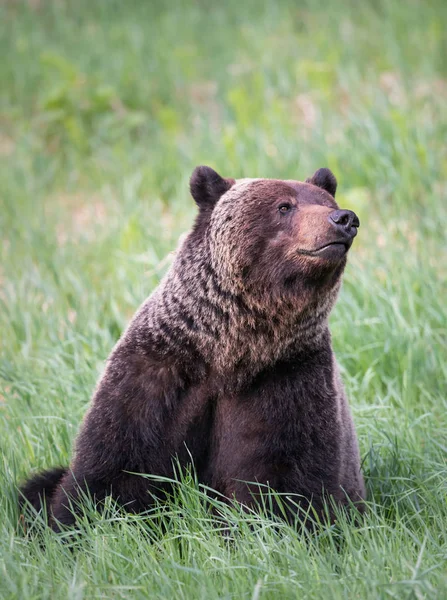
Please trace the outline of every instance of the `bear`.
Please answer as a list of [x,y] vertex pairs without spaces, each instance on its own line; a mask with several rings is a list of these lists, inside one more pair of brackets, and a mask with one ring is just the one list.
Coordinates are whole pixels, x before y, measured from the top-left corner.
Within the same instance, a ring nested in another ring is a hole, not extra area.
[[331,344],[327,318],[336,300],[349,251],[360,224],[354,211],[340,209],[335,200],[337,181],[330,169],[322,168],[307,180],[245,179],[224,178],[210,167],[198,166],[190,178],[190,190],[199,210],[192,228],[178,248],[171,268],[131,321],[111,353],[77,437],[73,459],[69,467],[58,467],[33,476],[20,489],[21,507],[31,504],[36,510],[46,510],[50,526],[56,531],[75,524],[83,491],[100,506],[109,495],[126,510],[137,514],[148,509],[157,497],[163,499],[172,486],[140,475],[145,473],[171,479],[174,475],[173,459],[183,467],[193,463],[198,481],[228,500],[249,508],[257,505],[265,485],[281,495],[298,499],[286,507],[286,518],[295,519],[302,508],[319,515],[327,514],[327,498],[339,505],[354,505],[363,511],[365,494],[356,433]]

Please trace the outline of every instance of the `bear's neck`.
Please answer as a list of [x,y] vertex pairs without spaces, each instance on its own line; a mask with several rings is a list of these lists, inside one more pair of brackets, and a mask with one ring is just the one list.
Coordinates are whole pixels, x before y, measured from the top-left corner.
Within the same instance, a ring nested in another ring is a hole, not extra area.
[[223,290],[215,273],[206,261],[202,264],[196,260],[185,266],[180,260],[176,262],[154,293],[141,308],[134,323],[144,323],[144,330],[140,336],[149,352],[164,361],[171,358],[178,368],[182,363],[186,369],[209,369],[223,373],[231,373],[240,367],[254,373],[285,358],[315,350],[330,344],[327,319],[335,298],[325,294],[298,312],[291,306],[278,308],[266,307],[264,311],[257,307],[248,305],[241,296]]

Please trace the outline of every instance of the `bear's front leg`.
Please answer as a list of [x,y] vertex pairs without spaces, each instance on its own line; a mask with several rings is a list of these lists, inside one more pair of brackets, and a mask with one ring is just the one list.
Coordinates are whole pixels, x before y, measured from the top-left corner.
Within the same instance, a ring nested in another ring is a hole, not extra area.
[[[314,354],[312,359],[320,368],[301,357],[265,372],[239,392],[219,398],[216,411],[215,436],[212,459],[213,485],[221,493],[250,506],[262,500],[260,495],[267,485],[281,496],[281,502],[277,504],[272,498],[272,509],[280,514],[284,503],[286,515],[292,520],[309,510],[311,515],[326,519],[329,515],[332,500],[342,504],[360,500],[363,491],[357,481],[361,481],[360,464],[355,435],[348,407],[338,383],[331,370],[332,358],[329,351],[327,365]],[[354,494],[355,487],[359,487],[358,493]],[[352,481],[356,484],[347,486]]]

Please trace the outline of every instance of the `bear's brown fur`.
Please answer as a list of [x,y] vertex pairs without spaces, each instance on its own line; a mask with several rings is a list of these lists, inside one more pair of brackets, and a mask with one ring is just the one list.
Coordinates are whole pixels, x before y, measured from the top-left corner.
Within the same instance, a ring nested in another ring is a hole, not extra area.
[[199,481],[225,495],[250,506],[256,499],[259,484],[267,484],[278,492],[295,495],[321,512],[326,494],[343,504],[362,501],[365,495],[355,431],[331,346],[328,317],[339,290],[346,257],[359,223],[355,213],[339,210],[335,201],[336,179],[328,169],[320,169],[307,182],[258,179],[226,180],[208,167],[198,167],[191,177],[190,190],[200,210],[193,228],[178,251],[173,265],[155,292],[145,301],[112,352],[78,436],[71,467],[49,470],[30,479],[21,489],[21,495],[39,510],[45,497],[52,527],[75,522],[75,515],[70,505],[84,489],[100,503],[110,493],[129,511],[139,512],[149,508],[153,495],[162,493],[158,486],[135,473],[172,477],[174,456],[184,465],[193,460]]

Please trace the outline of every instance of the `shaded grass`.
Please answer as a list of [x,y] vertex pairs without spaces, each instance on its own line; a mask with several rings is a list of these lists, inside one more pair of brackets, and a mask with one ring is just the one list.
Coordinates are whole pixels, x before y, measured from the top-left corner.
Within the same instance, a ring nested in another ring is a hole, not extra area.
[[[0,593],[1,597],[310,598],[441,598],[447,593],[446,416],[446,175],[447,101],[445,17],[447,4],[440,2],[370,2],[192,3],[100,2],[6,2],[0,8],[1,91],[0,180],[0,443],[2,451],[0,525]],[[44,531],[45,553],[38,538],[21,536],[17,526],[16,483],[33,469],[68,463],[73,440],[103,363],[127,321],[165,272],[179,236],[189,228],[195,211],[187,190],[188,174],[201,162],[216,167],[223,175],[304,178],[321,166],[329,166],[339,177],[339,204],[358,212],[362,225],[353,249],[340,300],[332,317],[333,340],[357,424],[371,507],[363,523],[354,525],[341,515],[335,528],[323,528],[313,537],[260,515],[247,515],[219,504],[222,520],[230,525],[230,540],[212,523],[202,489],[188,476],[180,485],[178,495],[154,517],[128,517],[111,507],[107,514],[83,521],[75,549]]]

